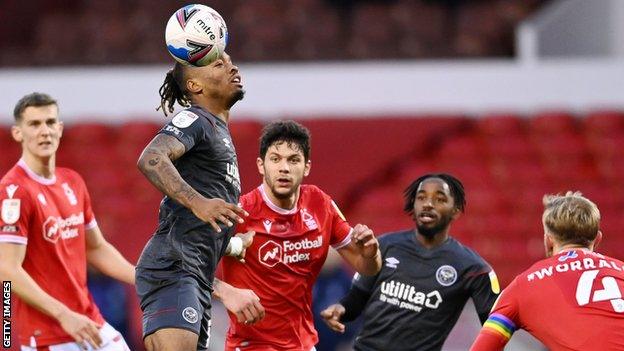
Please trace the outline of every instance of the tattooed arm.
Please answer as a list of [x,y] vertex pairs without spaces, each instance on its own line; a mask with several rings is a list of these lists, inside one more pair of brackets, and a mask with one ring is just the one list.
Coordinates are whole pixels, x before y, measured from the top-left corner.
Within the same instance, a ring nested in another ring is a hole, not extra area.
[[230,204],[221,199],[207,199],[185,182],[173,164],[173,162],[185,153],[185,146],[174,137],[163,134],[158,134],[146,147],[139,158],[137,166],[153,185],[166,195],[192,211],[198,218],[211,225],[217,232],[222,231],[216,222],[220,222],[228,226],[233,226],[232,220],[242,223],[242,219],[239,215],[246,215],[242,209],[234,204]]
[[158,134],[147,146],[143,151],[138,161],[138,167],[153,185],[169,197],[175,200],[187,208],[191,209],[193,200],[201,196],[200,194],[183,180],[173,163],[177,159],[185,153],[185,146],[175,138],[171,136],[163,134]]

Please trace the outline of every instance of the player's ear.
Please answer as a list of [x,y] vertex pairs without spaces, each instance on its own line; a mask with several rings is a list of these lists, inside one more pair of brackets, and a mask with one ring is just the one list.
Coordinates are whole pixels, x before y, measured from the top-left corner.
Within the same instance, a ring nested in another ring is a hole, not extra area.
[[554,243],[553,239],[551,234],[550,234],[545,229],[544,234],[544,245],[546,257],[550,257],[553,255]]
[[15,125],[11,127],[11,134],[13,138],[16,142],[20,143],[23,141],[23,137],[21,127],[17,125]]
[[458,207],[454,207],[452,211],[452,219],[454,220],[460,217],[462,213],[460,209]]
[[258,157],[256,160],[256,164],[258,169],[258,172],[263,176],[265,175],[264,168],[264,162],[262,158]]
[[64,123],[61,121],[58,122],[59,130],[59,138],[62,137],[64,128]]
[[201,93],[202,89],[202,85],[196,80],[193,78],[191,78],[186,80],[186,87],[187,91],[194,94],[198,94]]
[[597,233],[597,235],[592,244],[592,248],[591,246],[592,251],[593,251],[598,247],[602,240],[603,236],[602,232],[599,230]]
[[307,160],[305,164],[304,172],[304,176],[308,176],[310,172],[311,166],[311,160]]

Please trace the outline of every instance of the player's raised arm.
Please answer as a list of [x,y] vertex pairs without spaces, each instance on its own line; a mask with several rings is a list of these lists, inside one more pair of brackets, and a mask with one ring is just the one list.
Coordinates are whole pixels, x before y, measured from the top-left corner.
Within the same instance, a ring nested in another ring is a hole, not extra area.
[[191,210],[198,218],[211,225],[218,232],[222,231],[216,222],[220,222],[228,226],[233,226],[233,221],[244,222],[240,215],[245,215],[244,211],[234,204],[230,204],[219,198],[207,199],[190,186],[180,175],[172,162],[185,154],[185,145],[172,136],[159,133],[144,149],[138,161],[138,167],[151,183],[169,197]]

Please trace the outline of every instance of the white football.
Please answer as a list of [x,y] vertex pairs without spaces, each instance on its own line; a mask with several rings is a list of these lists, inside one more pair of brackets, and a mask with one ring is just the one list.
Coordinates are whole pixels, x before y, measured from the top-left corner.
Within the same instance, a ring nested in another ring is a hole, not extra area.
[[170,18],[167,24],[165,34],[165,39],[168,51],[177,61],[183,64],[197,66],[204,66],[210,64],[220,56],[225,50],[228,38],[228,34],[226,24],[221,15],[213,9],[207,6],[199,4],[192,4],[179,9]]

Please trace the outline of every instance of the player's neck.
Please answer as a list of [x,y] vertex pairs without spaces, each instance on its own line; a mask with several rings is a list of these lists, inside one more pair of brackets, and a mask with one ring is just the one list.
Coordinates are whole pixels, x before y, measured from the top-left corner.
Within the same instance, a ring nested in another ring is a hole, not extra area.
[[448,231],[443,231],[434,235],[433,237],[428,237],[419,233],[417,229],[415,232],[416,238],[421,245],[427,249],[431,249],[439,246],[445,243],[448,239]]
[[593,244],[592,247],[588,247],[580,245],[572,244],[567,244],[569,245],[554,246],[553,249],[553,256],[563,253],[567,251],[578,250],[589,251],[593,251]]
[[31,171],[40,176],[44,178],[50,179],[54,177],[55,173],[55,154],[49,157],[43,158],[37,157],[28,153],[23,153],[21,158],[26,164]]
[[290,196],[286,198],[279,198],[275,196],[273,192],[270,188],[265,182],[262,185],[264,193],[265,193],[268,199],[273,205],[278,207],[284,210],[292,210],[296,206],[299,196],[300,192],[300,188]]
[[230,112],[228,108],[223,107],[219,101],[211,100],[205,101],[196,101],[197,105],[198,105],[202,108],[223,121],[227,124],[229,121],[229,116]]

